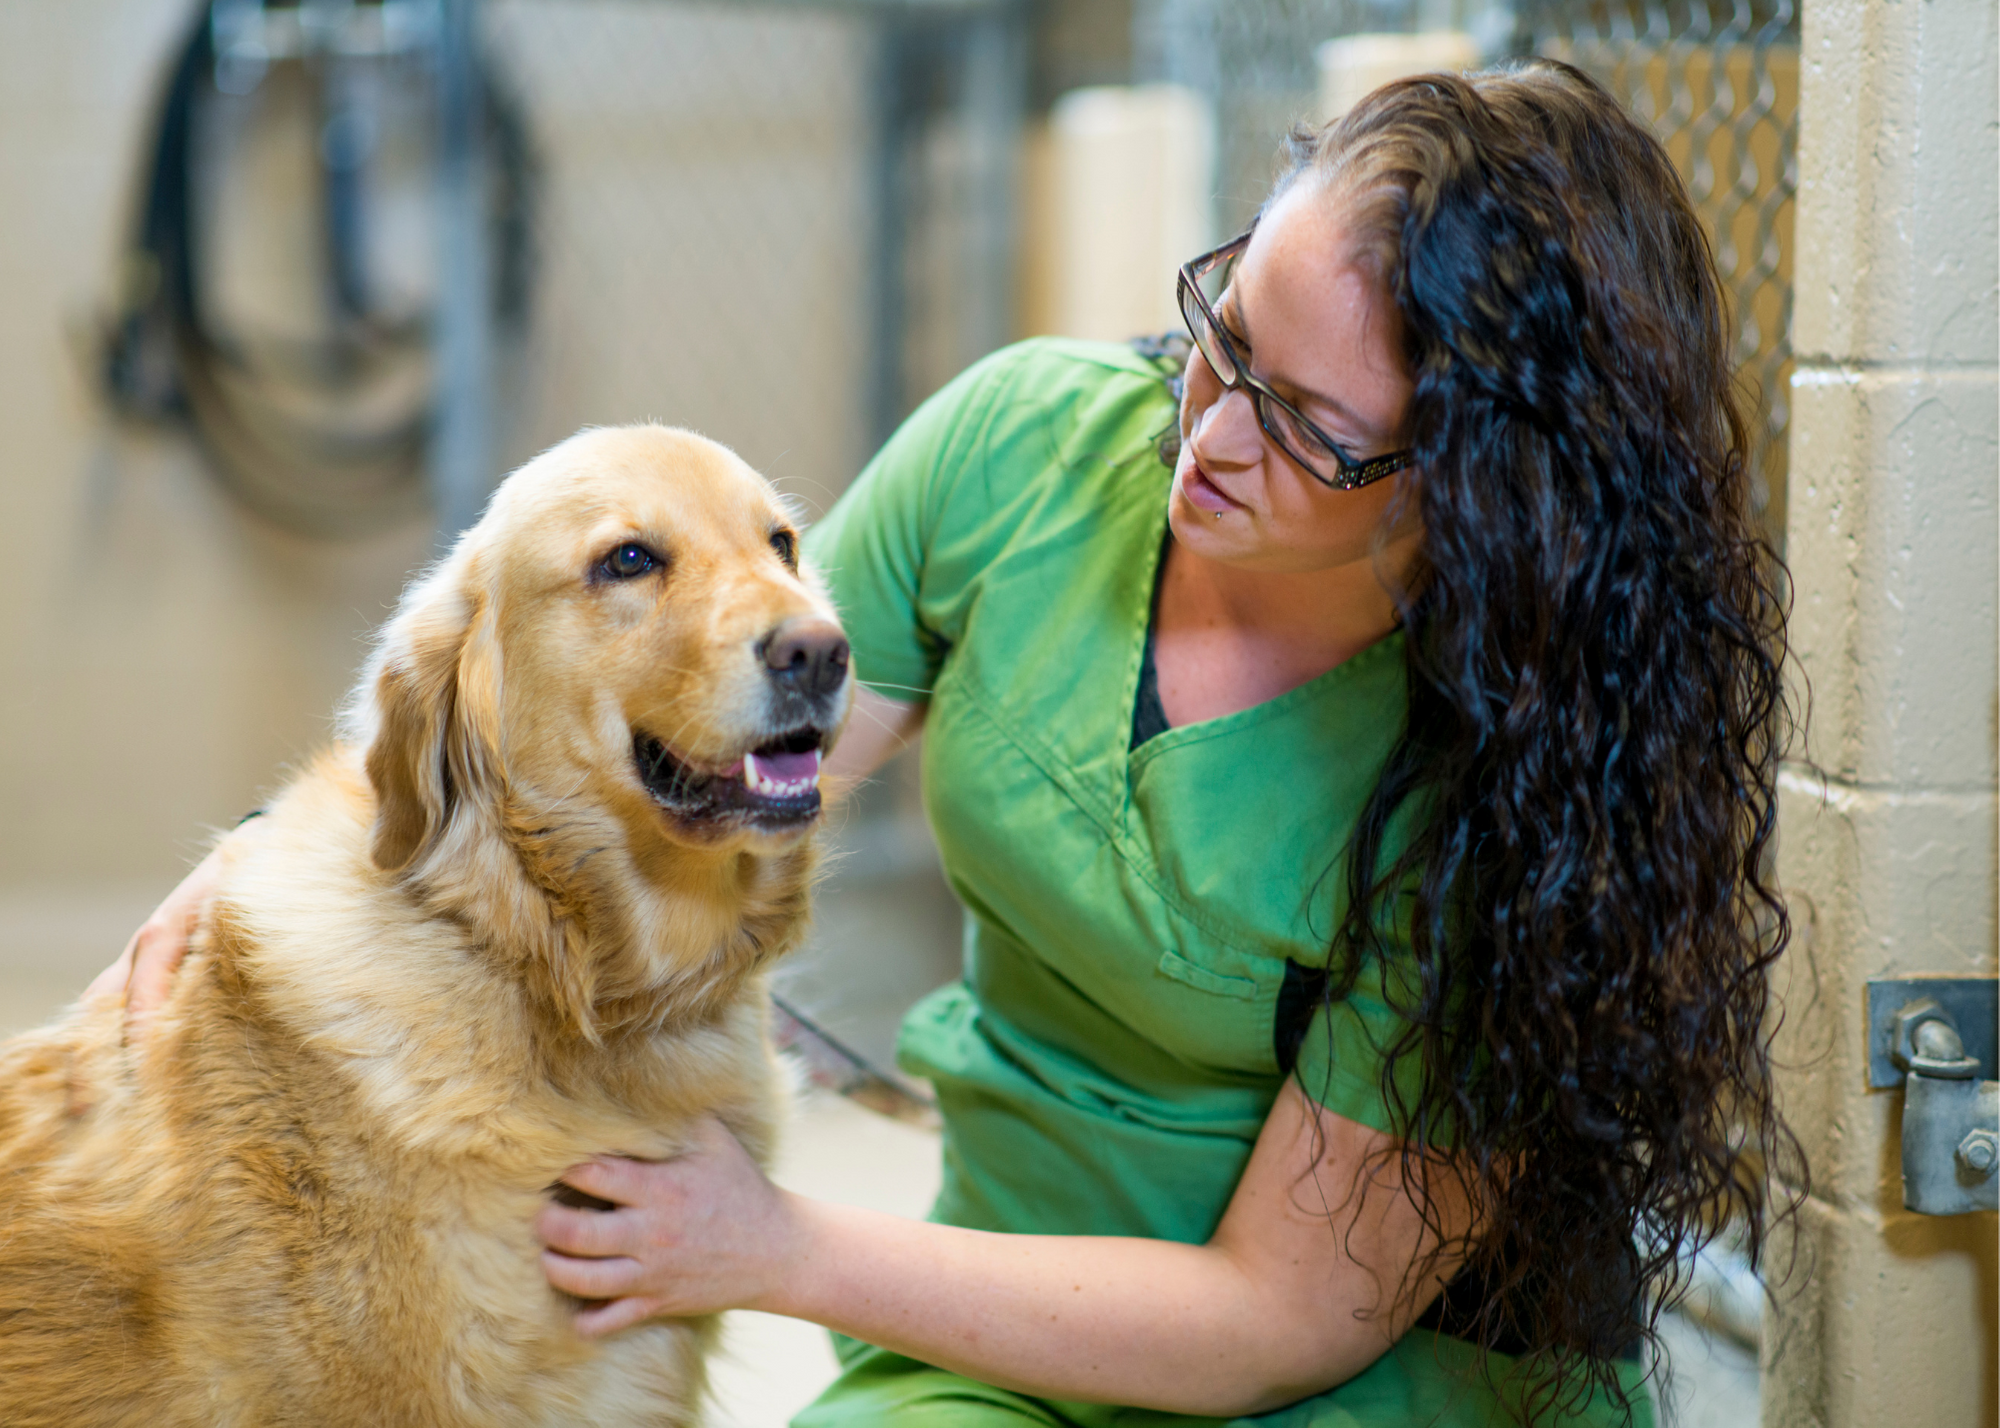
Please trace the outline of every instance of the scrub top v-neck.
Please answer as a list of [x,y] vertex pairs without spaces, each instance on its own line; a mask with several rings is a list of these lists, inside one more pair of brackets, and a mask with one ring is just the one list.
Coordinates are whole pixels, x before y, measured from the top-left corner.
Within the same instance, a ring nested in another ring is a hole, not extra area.
[[[903,1024],[899,1063],[934,1086],[944,1121],[944,1184],[932,1218],[982,1230],[1206,1241],[1219,1222],[1282,1083],[1292,1046],[1306,1091],[1337,1114],[1388,1131],[1382,1052],[1400,1030],[1377,978],[1282,1037],[1287,968],[1324,966],[1328,938],[1345,913],[1344,845],[1404,720],[1402,637],[1393,635],[1271,702],[1133,742],[1134,716],[1172,480],[1154,445],[1175,414],[1160,368],[1126,347],[1041,339],[995,354],[940,391],[904,426],[805,542],[843,614],[859,678],[890,698],[929,700],[922,750],[924,799],[949,881],[966,908],[964,978],[919,1002]],[[1464,1375],[1457,1341],[1419,1331],[1356,1380],[1267,1420],[1273,1424],[1402,1423],[1427,1402],[1419,1422],[1499,1422],[1500,1405]],[[1197,1422],[1069,1405],[1056,1422]],[[851,1365],[852,1390],[896,1356]],[[800,1424],[872,1421],[809,1410]],[[1397,1067],[1398,1082],[1415,1090],[1413,1065]]]

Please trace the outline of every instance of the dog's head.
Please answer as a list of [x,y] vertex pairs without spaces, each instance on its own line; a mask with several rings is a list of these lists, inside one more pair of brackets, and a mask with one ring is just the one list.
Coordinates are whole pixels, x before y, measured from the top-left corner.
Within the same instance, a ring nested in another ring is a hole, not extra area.
[[783,852],[820,816],[819,759],[843,722],[852,694],[847,645],[828,602],[800,572],[796,525],[773,490],[731,451],[690,433],[656,426],[585,431],[512,475],[449,556],[405,595],[350,706],[348,737],[362,746],[378,803],[371,850],[378,866],[394,872],[449,844],[467,847],[477,824],[511,823],[517,833],[567,818],[623,835],[623,855],[638,867],[669,853]]

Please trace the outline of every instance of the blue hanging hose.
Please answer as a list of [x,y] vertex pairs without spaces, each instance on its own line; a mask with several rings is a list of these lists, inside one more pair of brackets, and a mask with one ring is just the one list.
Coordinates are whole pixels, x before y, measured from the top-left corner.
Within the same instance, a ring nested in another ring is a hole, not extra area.
[[[241,107],[278,64],[297,64],[323,95],[330,67],[312,57],[259,61],[246,78],[235,54],[216,54],[218,3],[203,3],[170,70],[161,102],[119,308],[103,352],[102,381],[114,408],[129,417],[184,425],[200,443],[217,478],[252,511],[281,527],[316,536],[357,536],[418,514],[425,506],[424,466],[433,397],[427,321],[378,309],[369,286],[368,118],[352,105],[337,108],[312,137],[320,181],[322,299],[328,309],[329,331],[308,343],[279,341],[228,329],[205,291],[204,235],[210,228],[213,167],[227,159],[217,139],[227,101]],[[535,265],[532,241],[536,168],[522,111],[484,63],[478,72],[493,254],[491,301],[496,343],[516,347],[527,328]],[[428,86],[435,66],[405,61],[397,78]],[[217,84],[222,71],[234,81],[230,95]],[[238,0],[228,18],[240,19],[246,7]]]

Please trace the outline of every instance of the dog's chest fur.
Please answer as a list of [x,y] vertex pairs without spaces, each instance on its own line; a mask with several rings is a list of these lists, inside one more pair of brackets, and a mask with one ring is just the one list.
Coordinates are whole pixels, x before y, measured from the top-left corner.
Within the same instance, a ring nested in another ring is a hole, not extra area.
[[760,1159],[768,1158],[778,1098],[756,974],[702,1016],[594,1045],[553,1021],[504,952],[456,920],[436,917],[368,865],[366,797],[348,769],[332,760],[292,787],[233,867],[218,913],[139,1060],[121,1045],[116,1013],[83,1016],[0,1049],[0,1418],[10,1424],[502,1425],[694,1422],[708,1324],[653,1324],[592,1344],[569,1328],[574,1305],[545,1284],[530,1225],[559,1173],[595,1153],[669,1156],[696,1116],[719,1113]]

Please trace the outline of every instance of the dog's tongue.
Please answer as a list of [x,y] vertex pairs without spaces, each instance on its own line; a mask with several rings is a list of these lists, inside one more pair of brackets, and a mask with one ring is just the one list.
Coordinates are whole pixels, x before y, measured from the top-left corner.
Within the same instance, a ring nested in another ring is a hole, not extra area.
[[819,776],[821,757],[819,749],[812,749],[801,753],[773,752],[754,752],[746,754],[742,762],[742,779],[751,792],[782,796],[804,795],[815,787]]
[[751,755],[760,769],[771,777],[788,782],[817,779],[822,756],[818,749],[811,749],[801,753],[759,753]]

